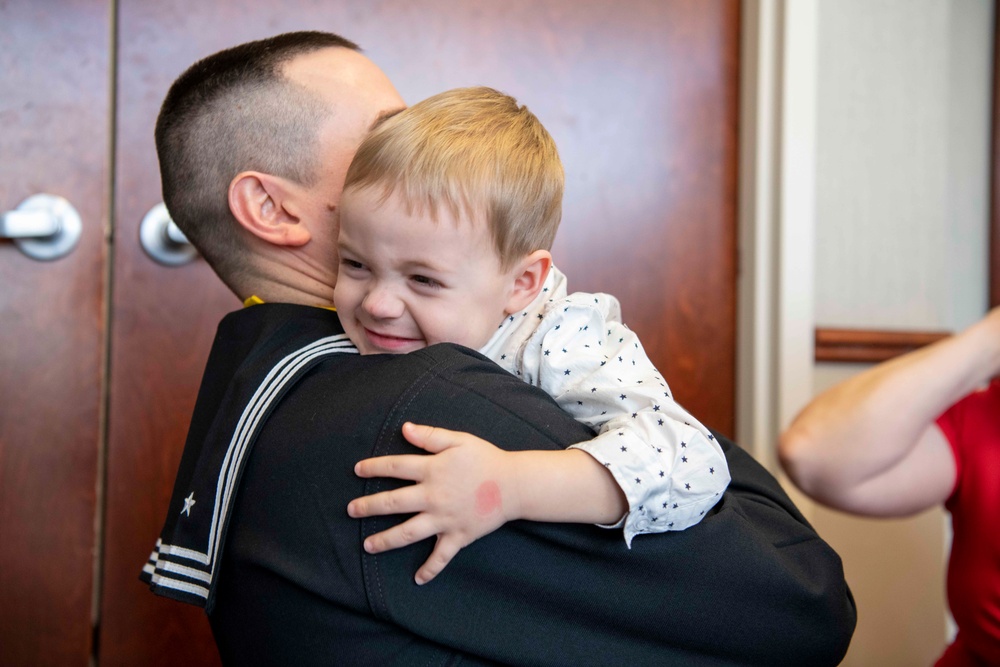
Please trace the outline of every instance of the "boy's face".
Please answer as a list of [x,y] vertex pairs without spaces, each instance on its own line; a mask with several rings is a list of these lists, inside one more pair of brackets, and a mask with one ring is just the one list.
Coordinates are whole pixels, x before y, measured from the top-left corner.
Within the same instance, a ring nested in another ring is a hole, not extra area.
[[485,345],[504,319],[513,294],[516,269],[503,272],[484,220],[456,219],[445,206],[439,211],[436,222],[427,212],[409,213],[401,197],[394,194],[381,204],[379,188],[345,191],[341,202],[339,244],[340,262],[334,300],[343,327],[362,354],[410,352],[436,343],[453,342],[476,350]]

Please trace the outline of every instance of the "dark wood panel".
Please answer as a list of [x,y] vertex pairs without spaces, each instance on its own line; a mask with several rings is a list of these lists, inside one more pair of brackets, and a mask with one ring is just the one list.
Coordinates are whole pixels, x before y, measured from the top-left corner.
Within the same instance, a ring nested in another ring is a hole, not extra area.
[[571,289],[612,292],[621,298],[627,322],[637,330],[681,401],[712,426],[732,433],[734,406],[736,143],[739,2],[724,0],[703,1],[517,0],[501,3],[457,3],[447,0],[325,1],[202,3],[148,0],[121,4],[115,283],[108,479],[107,544],[101,642],[101,664],[209,664],[215,661],[203,616],[197,610],[155,599],[135,581],[162,523],[200,373],[218,317],[238,305],[201,262],[169,270],[150,261],[137,247],[138,221],[161,198],[151,137],[157,108],[171,81],[191,62],[225,46],[287,30],[318,29],[341,33],[361,44],[411,102],[456,85],[486,84],[508,91],[533,109],[556,137],[568,172],[564,223],[556,248],[557,261],[570,275]]
[[457,12],[450,2],[391,3],[394,20],[381,22],[376,14],[355,23],[350,33],[389,74],[409,102],[458,85],[488,84],[515,95],[537,114],[556,139],[565,166],[567,182],[563,221],[554,251],[556,263],[567,273],[571,290],[610,292],[621,300],[625,321],[636,331],[682,403],[711,426],[732,434],[735,410],[735,289],[738,93],[739,3],[727,1],[635,1],[624,3],[591,0],[580,2],[509,2],[486,11],[481,3]]
[[63,196],[80,212],[83,236],[73,253],[56,261],[42,262],[27,258],[9,241],[0,242],[0,550],[0,662],[6,665],[88,665],[90,652],[104,334],[103,319],[104,229],[109,194],[110,0],[55,0],[46,3],[0,2],[0,200],[0,212],[12,209],[28,196],[43,192]]
[[831,362],[881,362],[920,348],[952,335],[948,332],[895,331],[848,329],[815,329],[815,360]]

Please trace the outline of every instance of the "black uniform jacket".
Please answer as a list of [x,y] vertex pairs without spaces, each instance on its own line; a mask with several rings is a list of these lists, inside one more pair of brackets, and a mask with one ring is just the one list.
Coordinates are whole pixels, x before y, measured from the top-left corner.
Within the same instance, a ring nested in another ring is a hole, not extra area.
[[406,483],[358,478],[352,471],[356,461],[373,456],[419,452],[400,436],[404,420],[470,432],[507,449],[559,449],[593,435],[547,397],[468,349],[443,344],[402,356],[359,356],[347,340],[334,312],[286,304],[263,304],[230,314],[221,322],[201,388],[164,531],[141,576],[155,592],[206,607],[224,663],[235,665],[762,665],[833,666],[844,657],[857,617],[839,557],[812,529],[769,473],[738,447],[721,436],[733,479],[721,502],[699,524],[685,531],[638,537],[629,551],[618,531],[583,525],[512,522],[464,549],[435,581],[418,588],[412,578],[432,548],[432,540],[375,556],[362,551],[363,539],[405,517],[351,519],[345,511],[349,500]]

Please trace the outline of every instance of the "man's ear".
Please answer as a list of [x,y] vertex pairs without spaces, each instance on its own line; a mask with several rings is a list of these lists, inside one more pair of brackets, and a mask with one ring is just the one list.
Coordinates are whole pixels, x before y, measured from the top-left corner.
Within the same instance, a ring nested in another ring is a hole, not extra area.
[[230,184],[228,195],[229,207],[239,224],[253,235],[273,245],[280,246],[297,247],[306,244],[311,238],[308,228],[290,209],[289,203],[296,193],[296,187],[286,179],[256,171],[246,171],[237,175]]
[[513,285],[505,310],[508,314],[523,310],[533,301],[542,288],[552,264],[551,252],[544,250],[536,250],[528,255],[518,263],[512,271]]

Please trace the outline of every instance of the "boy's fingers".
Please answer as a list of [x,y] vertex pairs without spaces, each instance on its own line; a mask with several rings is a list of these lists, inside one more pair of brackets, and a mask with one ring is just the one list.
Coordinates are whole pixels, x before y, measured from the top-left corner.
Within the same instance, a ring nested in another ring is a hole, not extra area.
[[435,454],[455,446],[477,441],[484,442],[479,438],[466,432],[453,431],[442,428],[415,424],[411,422],[405,422],[402,431],[406,440],[415,446]]
[[440,536],[431,555],[416,573],[415,580],[418,585],[422,585],[427,583],[436,577],[451,561],[461,548],[457,542]]
[[384,477],[415,481],[423,480],[423,472],[427,462],[426,457],[419,455],[395,455],[365,459],[355,465],[355,474],[363,478]]
[[435,535],[437,531],[432,520],[424,514],[420,514],[399,525],[368,537],[364,542],[364,548],[366,552],[374,554],[403,547],[423,540]]
[[357,518],[398,514],[423,512],[426,508],[426,495],[420,486],[414,485],[357,498],[350,502],[347,509],[349,517]]
[[415,424],[407,421],[403,426],[402,432],[406,440],[415,446],[431,453],[438,453],[455,445],[456,436],[464,434],[437,427]]

